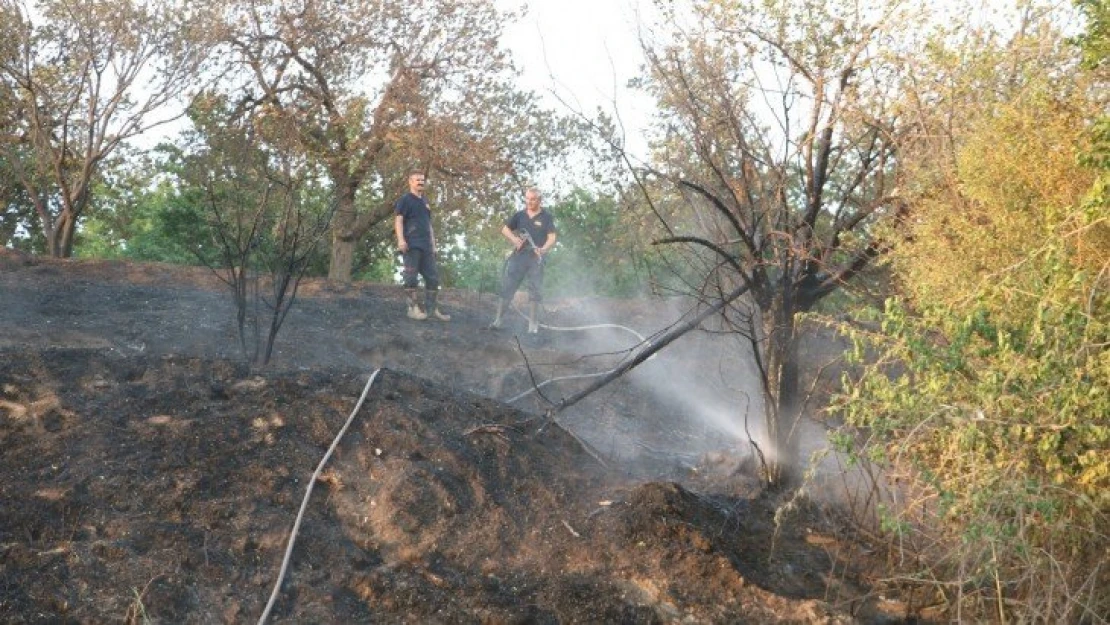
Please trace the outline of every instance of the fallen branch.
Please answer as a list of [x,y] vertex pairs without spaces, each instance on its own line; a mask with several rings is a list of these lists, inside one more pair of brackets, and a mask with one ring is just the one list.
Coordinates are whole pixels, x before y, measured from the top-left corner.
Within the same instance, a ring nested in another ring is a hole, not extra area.
[[681,336],[699,326],[704,320],[720,311],[749,290],[748,286],[744,285],[726,295],[716,303],[686,322],[673,327],[658,339],[647,344],[645,348],[628,361],[617,367],[604,377],[599,379],[581,391],[563,400],[548,413],[549,418],[571,406],[617,379],[643,362]]
[[507,429],[520,433],[520,429],[510,425],[498,424],[485,424],[471,428],[463,433],[464,436],[470,436],[476,434],[491,434],[502,440],[508,442],[509,440],[505,433]]

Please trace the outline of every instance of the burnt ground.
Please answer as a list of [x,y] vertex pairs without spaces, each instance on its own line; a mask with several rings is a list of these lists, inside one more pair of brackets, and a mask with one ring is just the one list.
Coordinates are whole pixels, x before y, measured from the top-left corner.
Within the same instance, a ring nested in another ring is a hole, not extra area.
[[[908,608],[866,583],[882,576],[812,502],[786,507],[784,497],[763,492],[734,440],[709,426],[690,426],[679,408],[622,379],[552,420],[545,404],[580,389],[586,378],[567,379],[529,393],[532,382],[597,372],[627,355],[628,332],[605,330],[518,335],[525,322],[515,317],[504,331],[485,330],[493,304],[488,295],[448,291],[440,299],[454,318],[450,323],[409,321],[397,287],[359,284],[340,290],[307,280],[279,337],[271,366],[251,370],[239,355],[230,298],[208,270],[158,265],[37,259],[0,250],[0,621],[7,623],[234,623],[259,621],[282,570],[284,556],[304,501],[294,546],[267,623],[901,623]],[[603,320],[583,302],[549,302],[547,323],[561,328]],[[654,303],[610,302],[623,323],[650,332]],[[690,373],[702,357],[645,363],[668,374]],[[314,473],[333,444],[334,452],[314,480]]]

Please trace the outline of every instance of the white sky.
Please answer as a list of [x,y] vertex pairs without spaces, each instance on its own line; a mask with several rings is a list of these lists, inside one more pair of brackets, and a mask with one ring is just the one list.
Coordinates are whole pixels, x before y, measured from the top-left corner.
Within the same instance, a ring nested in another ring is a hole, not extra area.
[[[506,27],[503,43],[511,50],[514,62],[523,72],[521,86],[542,94],[557,112],[568,112],[567,105],[592,115],[599,107],[611,115],[618,114],[630,138],[640,139],[650,113],[651,103],[643,94],[626,88],[628,80],[639,75],[642,58],[637,31],[643,18],[638,13],[650,11],[650,0],[495,0],[502,9],[518,7],[523,1],[527,2],[528,12],[521,20]],[[630,141],[629,148],[636,153],[642,153],[643,141]]]
[[[643,93],[626,88],[627,82],[640,74],[642,59],[637,31],[643,18],[638,12],[651,12],[652,0],[495,0],[496,6],[502,10],[517,9],[527,4],[527,14],[517,22],[506,25],[503,43],[512,53],[514,63],[523,73],[520,86],[542,95],[549,107],[560,113],[570,113],[568,106],[592,116],[599,107],[611,116],[618,117],[626,132],[627,147],[633,154],[642,155],[647,151],[643,131],[647,124],[653,104]],[[179,130],[180,124],[174,124],[136,142],[152,145]]]

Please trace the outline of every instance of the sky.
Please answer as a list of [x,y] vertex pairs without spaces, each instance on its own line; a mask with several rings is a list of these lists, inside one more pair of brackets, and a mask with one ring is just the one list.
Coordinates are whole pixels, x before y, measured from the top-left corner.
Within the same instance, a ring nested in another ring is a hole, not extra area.
[[[637,32],[642,19],[641,13],[650,9],[650,0],[527,0],[528,12],[521,20],[506,27],[503,43],[511,50],[514,62],[522,72],[521,85],[544,96],[551,107],[562,113],[570,112],[568,105],[590,114],[600,107],[610,114],[618,113],[631,138],[639,138],[650,114],[651,103],[644,95],[626,87],[628,80],[639,75],[642,58]],[[522,0],[495,0],[501,9],[518,7]],[[644,147],[634,140],[629,146],[635,153]]]
[[[514,63],[522,72],[520,86],[540,94],[549,108],[563,114],[572,113],[570,107],[591,115],[600,107],[611,115],[618,114],[627,132],[627,148],[635,155],[646,155],[646,144],[642,130],[646,127],[652,106],[651,101],[641,93],[626,87],[628,80],[639,75],[642,57],[636,31],[641,21],[640,12],[650,10],[651,0],[494,0],[500,10],[514,10],[526,3],[529,11],[520,20],[506,25],[502,43],[511,51]],[[181,124],[173,124],[135,142],[145,147],[152,146],[180,129]]]

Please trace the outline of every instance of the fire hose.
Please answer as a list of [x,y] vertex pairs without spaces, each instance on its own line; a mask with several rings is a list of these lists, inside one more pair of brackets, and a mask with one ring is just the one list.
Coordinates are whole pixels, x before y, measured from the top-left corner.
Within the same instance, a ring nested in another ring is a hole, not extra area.
[[[648,344],[648,339],[638,332],[629,327],[613,323],[602,323],[579,326],[555,326],[541,323],[537,323],[538,327],[553,331],[581,331],[607,328],[620,330],[630,333],[638,339],[640,345]],[[508,263],[513,255],[529,248],[535,251],[541,265],[545,262],[544,256],[538,252],[539,249],[527,228],[523,228],[514,233],[524,241],[525,245],[507,256],[502,266],[501,279],[503,283],[507,271]],[[576,375],[552,378],[536,385],[522,393],[506,400],[506,403],[513,403],[527,395],[551,383],[573,379],[591,378],[606,375],[610,371],[605,371],[598,373]],[[512,305],[513,310],[523,318],[528,319],[524,312]]]

